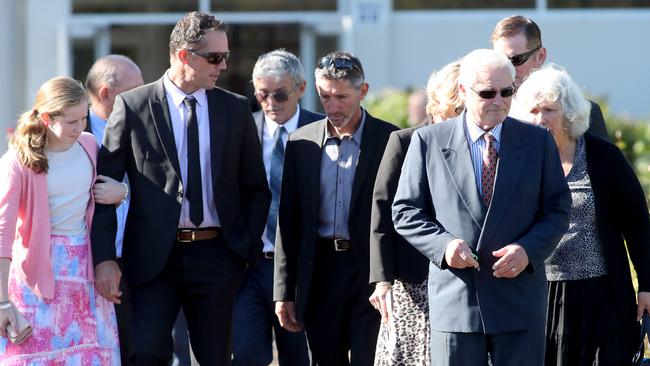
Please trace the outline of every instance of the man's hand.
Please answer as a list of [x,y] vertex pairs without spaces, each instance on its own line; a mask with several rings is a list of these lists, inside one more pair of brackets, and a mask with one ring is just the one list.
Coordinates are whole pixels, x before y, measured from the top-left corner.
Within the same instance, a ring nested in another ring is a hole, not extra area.
[[461,239],[454,239],[448,243],[445,252],[445,260],[448,266],[452,268],[458,269],[462,269],[471,267],[479,269],[479,263],[473,258],[472,253],[469,247],[465,241]]
[[637,317],[637,321],[641,320],[641,319],[643,315],[644,311],[646,311],[650,314],[650,292],[638,292],[638,300]]
[[386,300],[386,296],[391,289],[391,286],[389,282],[377,282],[373,294],[370,296],[369,301],[375,309],[379,311],[381,315],[383,322],[389,322],[389,311]]
[[296,320],[295,305],[294,301],[277,301],[275,305],[275,312],[279,320],[280,325],[284,328],[292,332],[298,332],[303,330],[303,325]]
[[116,304],[121,304],[120,298],[122,293],[119,289],[119,285],[121,276],[121,272],[116,262],[112,260],[108,260],[100,263],[95,267],[95,286],[100,295],[109,301]]
[[525,270],[529,263],[529,259],[525,250],[522,246],[516,243],[512,243],[507,245],[500,249],[492,252],[493,256],[500,258],[493,266],[492,269],[494,270],[493,275],[498,278],[515,278],[522,272]]

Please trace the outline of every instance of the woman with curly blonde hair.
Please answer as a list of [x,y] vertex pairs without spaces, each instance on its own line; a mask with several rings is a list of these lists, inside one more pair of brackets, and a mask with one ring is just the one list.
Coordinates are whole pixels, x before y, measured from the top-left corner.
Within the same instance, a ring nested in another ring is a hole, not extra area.
[[[427,277],[429,260],[396,233],[392,222],[391,207],[397,188],[402,165],[413,133],[419,126],[398,131],[392,133],[387,144],[375,182],[371,220],[370,259],[370,283],[375,283],[375,290],[369,300],[382,316],[375,357],[375,366],[410,365],[430,365],[429,343],[429,314],[427,288]],[[432,74],[427,84],[427,104],[426,109],[429,121],[435,123],[457,116],[462,110],[462,100],[458,91],[458,77],[460,62],[456,61],[447,65],[437,72]]]
[[[0,160],[0,174],[3,178],[0,188],[0,361],[3,365],[58,364],[71,361],[75,364],[118,365],[120,360],[115,316],[112,304],[96,293],[93,284],[93,266],[88,236],[94,208],[93,185],[96,180],[95,166],[98,147],[92,135],[84,132],[88,108],[88,99],[82,84],[68,77],[56,77],[45,82],[38,90],[33,108],[21,116],[9,150]],[[33,328],[33,334],[22,342],[14,340],[18,319],[23,317]],[[120,183],[110,180],[111,198],[109,204],[125,193]]]

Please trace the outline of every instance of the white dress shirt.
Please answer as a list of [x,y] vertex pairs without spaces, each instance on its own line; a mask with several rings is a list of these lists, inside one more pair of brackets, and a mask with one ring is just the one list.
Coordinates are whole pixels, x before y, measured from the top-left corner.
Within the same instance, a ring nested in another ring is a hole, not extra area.
[[[210,121],[206,89],[200,89],[188,96],[170,80],[166,71],[163,79],[163,83],[167,99],[181,174],[182,182],[187,182],[188,173],[186,123],[188,111],[184,103],[185,98],[192,96],[196,101],[196,109],[199,137],[199,142],[204,220],[199,227],[221,227],[215,206],[212,185],[213,180],[211,167],[210,136]],[[189,202],[186,197],[187,187],[183,185],[183,198],[180,218],[178,228],[196,228],[189,218]]]

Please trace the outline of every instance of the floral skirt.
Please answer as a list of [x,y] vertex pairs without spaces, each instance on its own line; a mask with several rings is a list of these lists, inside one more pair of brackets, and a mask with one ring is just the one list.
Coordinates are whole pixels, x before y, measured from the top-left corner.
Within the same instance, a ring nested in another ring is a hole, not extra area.
[[395,280],[392,289],[392,313],[387,323],[382,322],[380,327],[375,356],[374,366],[430,366],[430,335],[427,279],[418,284],[412,284]]
[[9,290],[10,298],[17,308],[32,325],[33,332],[30,338],[20,345],[16,345],[4,338],[0,337],[0,365],[62,365],[87,365],[108,366],[120,364],[120,358],[117,328],[113,304],[102,297],[95,291],[93,283],[88,281],[88,238],[84,235],[77,236],[51,236],[51,259],[55,280],[54,298],[45,299],[38,296],[29,288],[15,266],[11,267],[9,277]]

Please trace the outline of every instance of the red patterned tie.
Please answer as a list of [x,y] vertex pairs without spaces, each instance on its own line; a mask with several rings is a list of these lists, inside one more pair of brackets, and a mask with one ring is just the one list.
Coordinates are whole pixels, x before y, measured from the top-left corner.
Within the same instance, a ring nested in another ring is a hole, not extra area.
[[487,148],[483,152],[481,180],[482,190],[482,199],[485,205],[489,206],[492,198],[498,157],[496,149],[494,145],[495,137],[486,132],[483,136],[487,144]]

